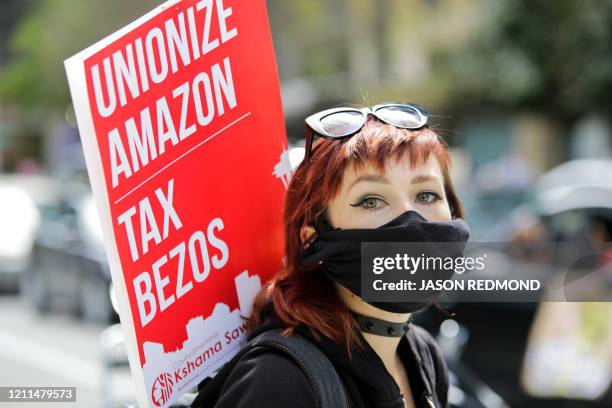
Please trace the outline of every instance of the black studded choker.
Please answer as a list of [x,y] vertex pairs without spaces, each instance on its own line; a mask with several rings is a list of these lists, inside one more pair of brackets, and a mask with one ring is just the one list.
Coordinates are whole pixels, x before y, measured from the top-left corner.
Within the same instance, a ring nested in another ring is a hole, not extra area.
[[408,332],[412,318],[412,316],[405,322],[400,323],[392,322],[367,316],[352,312],[362,331],[366,333],[388,337],[402,337]]

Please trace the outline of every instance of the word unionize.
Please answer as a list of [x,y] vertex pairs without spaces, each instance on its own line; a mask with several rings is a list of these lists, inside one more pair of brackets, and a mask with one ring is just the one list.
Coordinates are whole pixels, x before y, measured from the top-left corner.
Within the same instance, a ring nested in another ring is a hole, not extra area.
[[[157,84],[161,84],[181,68],[188,66],[238,35],[237,28],[228,27],[228,19],[232,14],[232,7],[224,8],[223,0],[202,0],[165,22],[162,27],[154,27],[145,35],[136,39],[104,59],[101,64],[95,64],[90,68],[97,110],[100,116],[107,118]],[[221,116],[226,112],[225,103],[230,110],[237,106],[230,57],[225,57],[222,61],[211,64],[209,72],[199,72],[192,78],[172,90],[169,95],[162,96],[149,106],[145,106],[138,114],[124,121],[123,126],[112,129],[108,133],[112,188],[118,187],[121,178],[127,179],[166,152],[168,141],[174,146],[196,132],[198,128],[207,126],[217,116]],[[180,118],[175,122],[171,113],[175,110],[180,110]],[[194,110],[196,121],[188,124],[187,117],[193,117]],[[217,30],[211,30],[214,23]]]

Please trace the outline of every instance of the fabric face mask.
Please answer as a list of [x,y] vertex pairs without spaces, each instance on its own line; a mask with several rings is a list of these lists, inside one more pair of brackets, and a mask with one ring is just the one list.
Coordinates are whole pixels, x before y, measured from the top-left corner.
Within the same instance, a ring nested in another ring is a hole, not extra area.
[[[460,218],[442,222],[432,222],[428,221],[415,211],[409,210],[387,223],[377,228],[365,229],[333,229],[324,216],[314,241],[300,256],[300,262],[306,267],[313,267],[321,263],[325,274],[333,281],[345,287],[357,296],[361,297],[361,242],[412,242],[416,243],[431,242],[458,243],[457,247],[462,251],[469,237],[469,229],[466,223]],[[434,292],[425,299],[420,295],[418,301],[384,302],[367,302],[373,306],[386,311],[396,313],[411,313],[427,306],[438,298],[441,292]],[[452,279],[453,270],[445,272],[447,276],[436,276],[436,279]],[[463,255],[455,253],[447,255],[455,257]],[[438,249],[435,256],[443,256]]]

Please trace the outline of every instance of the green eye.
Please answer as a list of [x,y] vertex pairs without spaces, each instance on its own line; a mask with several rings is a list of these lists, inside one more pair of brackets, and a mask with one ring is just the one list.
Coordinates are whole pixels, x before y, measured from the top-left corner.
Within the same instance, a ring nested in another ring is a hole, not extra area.
[[375,208],[377,207],[378,199],[371,197],[370,197],[363,200],[362,205],[364,208],[370,209]]
[[417,201],[418,203],[429,204],[442,199],[442,198],[439,194],[432,192],[422,192],[417,194]]
[[377,210],[381,208],[384,203],[384,201],[378,197],[374,197],[370,196],[371,197],[366,197],[362,199],[358,202],[354,204],[348,204],[354,207],[359,207],[368,210]]

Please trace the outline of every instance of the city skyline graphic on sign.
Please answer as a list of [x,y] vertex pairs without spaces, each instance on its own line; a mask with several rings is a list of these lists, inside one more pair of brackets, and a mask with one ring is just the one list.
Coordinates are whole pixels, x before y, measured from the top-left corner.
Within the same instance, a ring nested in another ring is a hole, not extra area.
[[165,352],[164,345],[160,343],[147,341],[143,343],[145,362],[143,366],[143,370],[147,387],[155,396],[159,396],[159,381],[160,376],[165,379],[165,383],[173,384],[171,388],[165,387],[165,398],[160,399],[168,404],[174,399],[168,395],[169,389],[173,396],[178,396],[185,392],[199,381],[212,374],[233,357],[235,353],[246,343],[246,320],[251,313],[254,299],[261,289],[261,279],[257,274],[251,275],[246,270],[235,277],[234,281],[238,299],[238,308],[231,310],[229,306],[223,303],[217,303],[209,317],[200,316],[190,319],[186,326],[187,338],[180,347],[173,351]]

